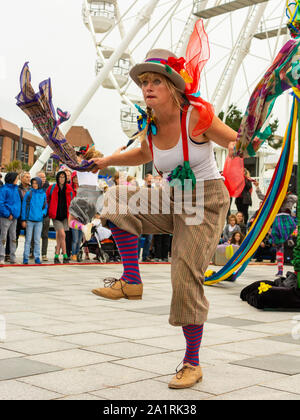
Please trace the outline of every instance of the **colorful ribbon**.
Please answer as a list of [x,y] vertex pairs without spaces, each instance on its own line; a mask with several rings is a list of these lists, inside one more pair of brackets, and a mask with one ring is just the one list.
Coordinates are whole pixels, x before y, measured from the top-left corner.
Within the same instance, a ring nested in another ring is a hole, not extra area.
[[243,273],[250,261],[252,256],[268,232],[286,196],[292,171],[294,154],[295,136],[297,124],[298,106],[298,101],[295,95],[294,97],[290,120],[283,142],[282,151],[266,195],[257,215],[241,245],[233,256],[222,269],[212,275],[206,274],[204,282],[208,286],[219,282],[223,280],[231,280],[233,281]]
[[138,130],[139,132],[144,130],[148,124],[147,134],[148,136],[150,132],[154,135],[158,134],[157,133],[157,128],[152,117],[149,119],[146,113],[139,105],[135,104],[135,106],[140,113],[140,116],[137,116]]

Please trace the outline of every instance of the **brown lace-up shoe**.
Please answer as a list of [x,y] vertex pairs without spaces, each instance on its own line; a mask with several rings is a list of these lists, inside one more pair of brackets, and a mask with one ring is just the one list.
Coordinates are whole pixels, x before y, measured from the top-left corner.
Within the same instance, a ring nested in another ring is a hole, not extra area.
[[105,298],[115,300],[123,298],[131,300],[137,300],[142,299],[143,288],[143,284],[129,284],[124,281],[120,279],[110,278],[106,278],[108,279],[104,279],[104,288],[92,289],[92,293]]
[[202,379],[203,373],[202,375],[202,370],[200,366],[194,366],[188,363],[185,363],[181,369],[177,372],[176,370],[176,374],[172,379],[168,385],[169,388],[179,389],[192,387],[194,385]]

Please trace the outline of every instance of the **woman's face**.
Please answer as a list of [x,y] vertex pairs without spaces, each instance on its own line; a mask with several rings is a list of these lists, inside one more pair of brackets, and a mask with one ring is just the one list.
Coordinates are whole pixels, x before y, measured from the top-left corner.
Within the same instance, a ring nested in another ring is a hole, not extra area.
[[158,74],[153,74],[151,77],[147,78],[141,82],[142,91],[146,105],[150,107],[150,108],[154,108],[158,106],[161,106],[171,100],[171,96],[169,90],[164,82],[163,78]]
[[62,185],[66,182],[66,175],[64,172],[60,174],[58,178],[59,184]]
[[235,241],[239,242],[241,238],[240,233],[237,232],[234,236]]
[[238,223],[243,222],[243,214],[239,213],[236,214],[237,221]]
[[32,183],[32,188],[34,189],[38,189],[38,184],[36,180],[33,180]]

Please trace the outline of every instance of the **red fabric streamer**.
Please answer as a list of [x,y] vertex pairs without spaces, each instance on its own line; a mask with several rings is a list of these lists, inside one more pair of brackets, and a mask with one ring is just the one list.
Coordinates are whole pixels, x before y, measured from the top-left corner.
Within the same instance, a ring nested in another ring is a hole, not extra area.
[[[214,110],[212,105],[204,100],[200,96],[200,77],[203,69],[210,56],[210,51],[208,37],[204,29],[203,20],[198,20],[195,25],[194,30],[189,41],[186,52],[186,62],[185,66],[186,70],[193,80],[191,83],[187,83],[186,86],[185,93],[190,102],[197,110],[199,114],[199,120],[192,132],[193,136],[198,136],[207,130],[211,126],[214,115]],[[195,93],[198,96],[194,96]]]
[[230,197],[239,197],[243,190],[245,186],[244,167],[244,160],[239,157],[230,158],[232,157],[227,156],[224,166],[223,173],[225,180],[224,182],[229,192]]
[[168,59],[167,64],[177,72],[180,73],[181,70],[184,69],[185,61],[186,60],[182,57],[178,58],[172,57],[168,57]]

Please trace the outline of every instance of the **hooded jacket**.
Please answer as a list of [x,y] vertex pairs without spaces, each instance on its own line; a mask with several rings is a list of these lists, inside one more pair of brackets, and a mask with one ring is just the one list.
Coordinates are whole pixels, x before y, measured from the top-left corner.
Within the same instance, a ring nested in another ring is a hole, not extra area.
[[11,215],[15,218],[19,218],[21,211],[21,201],[19,193],[18,186],[13,184],[18,174],[14,172],[8,172],[5,177],[5,184],[0,189],[0,217],[7,218]]
[[74,197],[74,192],[70,185],[67,183],[67,179],[65,176],[65,182],[61,191],[58,183],[59,175],[64,171],[59,171],[56,176],[56,183],[49,186],[46,193],[47,196],[48,210],[49,217],[52,219],[56,219],[60,209],[58,209],[59,201],[59,194],[65,193],[67,216],[68,218],[69,214],[69,208],[71,201]]
[[46,194],[42,187],[42,182],[40,178],[36,177],[31,180],[31,186],[34,179],[38,184],[38,189],[31,188],[25,195],[22,204],[21,220],[26,221],[41,222],[47,214],[48,207]]

